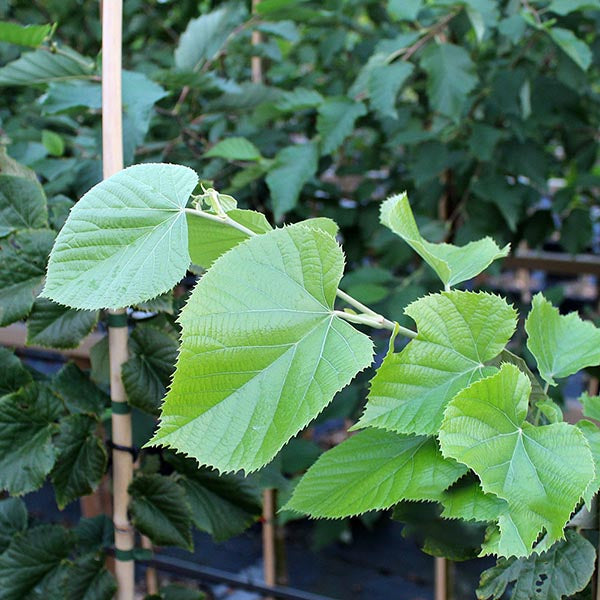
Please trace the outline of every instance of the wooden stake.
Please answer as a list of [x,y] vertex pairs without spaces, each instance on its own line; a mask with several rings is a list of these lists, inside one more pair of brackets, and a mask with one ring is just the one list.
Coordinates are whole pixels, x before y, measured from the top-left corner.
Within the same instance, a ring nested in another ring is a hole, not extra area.
[[[263,82],[262,59],[260,56],[251,56],[251,78],[253,83],[257,83],[259,84]],[[251,37],[251,45],[254,47],[262,43],[262,35],[257,29],[253,29]],[[261,0],[252,0],[252,11],[255,15],[257,6]]]
[[[122,38],[122,0],[104,0],[102,4],[102,128],[103,150],[103,177],[107,178],[123,169],[122,108],[121,76],[122,62],[121,54]],[[134,544],[134,532],[128,518],[129,493],[128,488],[133,476],[133,457],[131,453],[120,450],[113,450],[113,520],[115,531],[115,575],[118,587],[116,600],[134,600],[134,590],[135,582],[133,554]],[[125,309],[109,311],[109,350],[111,399],[113,407],[112,416],[112,443],[129,449],[132,445],[131,415],[128,409],[127,400],[121,376],[121,367],[128,357],[128,334]]]
[[434,596],[435,600],[447,600],[447,562],[445,558],[436,557],[434,567],[435,573]]
[[[276,584],[275,536],[275,530],[276,490],[272,489],[265,489],[263,492],[263,526],[262,530],[263,546],[263,559],[264,579],[266,584],[273,586]],[[270,596],[264,600],[273,600]]]

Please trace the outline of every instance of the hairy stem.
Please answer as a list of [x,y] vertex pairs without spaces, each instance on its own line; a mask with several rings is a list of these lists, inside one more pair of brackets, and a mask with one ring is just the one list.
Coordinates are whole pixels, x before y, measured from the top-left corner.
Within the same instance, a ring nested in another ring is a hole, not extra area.
[[257,234],[248,228],[232,219],[225,213],[222,216],[191,208],[185,208],[185,212],[203,218],[232,227],[242,232],[251,237],[257,235]]
[[[415,338],[417,333],[394,322],[389,320],[358,301],[338,288],[336,295],[342,300],[361,311],[361,315],[354,315],[341,311],[332,311],[338,316],[346,320],[354,323],[366,325],[378,329],[387,329],[393,332],[397,332],[406,337]],[[225,213],[219,215],[192,208],[184,208],[185,212],[203,218],[232,227],[244,233],[250,237],[258,235],[248,228],[234,220]]]

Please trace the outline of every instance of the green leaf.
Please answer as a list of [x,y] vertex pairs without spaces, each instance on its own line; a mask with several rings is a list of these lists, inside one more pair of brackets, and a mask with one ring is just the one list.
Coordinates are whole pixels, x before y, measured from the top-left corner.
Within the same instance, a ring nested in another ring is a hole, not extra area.
[[465,464],[474,470],[480,479],[483,491],[497,495],[508,502],[508,511],[500,515],[499,522],[501,536],[496,549],[500,556],[528,556],[540,533],[546,529],[546,544],[550,544],[562,537],[564,528],[572,512],[595,474],[591,452],[583,434],[576,428],[565,423],[558,423],[536,427],[525,421],[531,387],[529,379],[513,365],[504,364],[498,373],[475,383],[457,394],[447,407],[439,438],[443,454]]
[[242,7],[231,4],[220,8],[190,21],[180,39],[175,54],[175,64],[177,69],[190,71],[200,66],[209,60],[213,59],[225,44],[227,39],[233,30],[243,19],[246,11]]
[[600,396],[591,396],[586,392],[584,392],[579,399],[583,407],[583,414],[587,417],[595,420],[600,421]]
[[51,474],[51,478],[55,492],[57,505],[61,510],[68,504],[79,497],[92,493],[99,483],[105,471],[107,462],[107,453],[103,442],[97,434],[98,422],[92,417],[82,414],[74,414],[61,420],[59,434],[55,444],[58,454],[56,464]]
[[555,13],[561,16],[564,16],[572,12],[584,10],[600,10],[600,0],[553,0],[547,8],[547,10]]
[[78,366],[73,363],[67,363],[54,378],[52,382],[52,388],[54,392],[64,403],[70,413],[81,413],[96,414],[100,415],[108,405],[110,400],[107,394],[95,385],[90,379]]
[[497,520],[498,515],[506,511],[507,507],[506,501],[492,494],[485,494],[478,482],[470,480],[465,485],[461,485],[461,482],[443,494],[441,502],[444,507],[442,514],[443,517],[449,519],[460,519],[468,521],[485,522]]
[[83,556],[75,561],[73,566],[69,571],[67,582],[67,600],[112,600],[116,591],[116,583],[112,574],[106,569],[104,557],[92,554]]
[[250,141],[243,137],[231,137],[220,141],[204,154],[204,158],[219,157],[229,160],[252,161],[258,161],[263,158],[258,148]]
[[36,296],[42,284],[45,273],[46,261],[56,234],[49,230],[41,229],[39,230],[24,230],[0,241],[0,328],[8,325],[28,315],[33,305]]
[[50,257],[47,279],[42,295],[67,306],[83,309],[118,308],[142,302],[167,291],[183,277],[190,262],[187,246],[188,236],[184,208],[198,180],[195,172],[184,166],[165,164],[142,164],[130,167],[97,184],[75,205],[58,236]]
[[413,21],[417,20],[417,16],[423,5],[423,0],[387,0],[387,9],[392,17],[399,20]]
[[557,542],[547,551],[541,554],[535,553],[528,558],[512,558],[499,560],[496,566],[482,573],[477,594],[479,600],[503,598],[507,587],[512,584],[511,600],[560,600],[566,597],[572,597],[575,593],[584,589],[593,574],[596,555],[593,545],[574,530],[566,530],[565,539]]
[[420,436],[406,436],[370,428],[351,437],[332,449],[324,453],[302,478],[295,488],[291,499],[284,508],[320,518],[340,518],[375,510],[387,509],[402,500],[440,500],[445,489],[466,472],[466,468],[453,461],[444,460],[434,439]]
[[37,298],[27,321],[27,344],[51,348],[67,349],[77,347],[83,338],[87,336],[95,327],[98,320],[98,311],[91,311],[75,310],[53,302],[44,298]]
[[495,367],[485,366],[486,362],[498,355],[510,338],[516,326],[516,311],[501,298],[490,294],[459,291],[454,290],[424,297],[410,304],[404,312],[417,322],[418,334],[400,353],[389,353],[372,381],[366,409],[356,427],[377,427],[403,433],[434,434],[441,424],[446,405],[458,392],[480,378],[496,371]]
[[525,323],[525,328],[528,335],[527,346],[536,360],[541,377],[551,385],[556,385],[554,378],[562,378],[575,373],[586,367],[600,364],[600,329],[596,328],[591,322],[582,320],[575,311],[564,316],[539,292],[532,300],[532,308]]
[[321,154],[326,155],[331,153],[337,149],[343,142],[345,138],[353,132],[356,120],[368,112],[364,104],[345,97],[335,97],[326,99],[318,108],[317,126],[317,130],[321,138]]
[[29,597],[37,588],[50,584],[50,588],[62,579],[61,575],[66,575],[65,564],[71,550],[72,542],[68,530],[56,525],[42,525],[17,534],[12,540],[8,548],[0,557],[0,586],[2,600],[22,600]]
[[314,142],[287,147],[278,152],[265,180],[270,190],[275,218],[279,221],[285,213],[295,207],[303,187],[305,183],[315,175],[318,167],[318,148]]
[[167,455],[167,460],[175,467],[179,476],[178,483],[185,489],[187,502],[190,508],[193,523],[199,530],[207,532],[219,543],[241,533],[261,516],[262,512],[261,492],[251,478],[243,477],[238,474],[218,474],[215,470],[199,467],[194,459],[184,459],[181,455]]
[[60,402],[47,387],[31,384],[19,391],[3,397],[0,401],[0,489],[8,490],[11,495],[21,495],[40,488],[43,484],[46,476],[55,464],[56,452],[52,443],[52,437],[57,428],[55,421],[63,410]]
[[122,377],[129,403],[137,408],[156,415],[172,376],[177,355],[178,344],[176,339],[167,333],[152,326],[138,326],[133,331],[129,339],[129,359],[122,365]]
[[48,130],[42,130],[42,142],[44,146],[50,155],[57,157],[62,156],[64,152],[65,148],[64,141],[62,137],[56,133],[52,131]]
[[583,71],[587,71],[591,64],[593,59],[592,51],[588,45],[580,39],[570,30],[557,27],[553,27],[546,30],[552,39]]
[[426,241],[421,235],[417,227],[406,193],[390,197],[382,203],[380,211],[380,221],[409,244],[427,263],[437,274],[445,286],[452,286],[475,277],[489,266],[495,260],[508,255],[510,244],[501,249],[489,236],[461,247],[444,243],[436,244]]
[[0,21],[0,41],[3,42],[29,47],[36,48],[52,33],[53,26],[49,24],[41,25],[31,25],[23,26],[12,22]]
[[136,476],[128,488],[131,498],[130,510],[132,515],[132,521],[137,530],[147,536],[157,545],[171,545],[178,546],[191,550],[193,545],[191,531],[191,516],[190,509],[184,499],[185,491],[174,479],[157,474]]
[[384,117],[398,118],[398,114],[396,108],[396,99],[399,92],[402,87],[414,70],[414,66],[409,62],[399,61],[392,64],[375,66],[370,72],[369,77],[368,89],[370,102],[374,109]]
[[0,68],[0,85],[16,86],[48,83],[54,81],[64,81],[91,77],[94,66],[93,62],[71,49],[63,47],[53,52],[46,49],[41,49],[24,54],[18,59]]
[[45,195],[41,186],[38,182],[18,176],[3,174],[0,177],[0,230],[6,233],[21,229],[40,229],[48,227],[48,214]]
[[[209,268],[217,258],[241,242],[249,238],[245,233],[226,224],[207,219],[188,212],[187,217],[189,240],[189,252],[193,263],[204,268]],[[238,223],[257,233],[264,233],[272,229],[264,215],[252,210],[235,209],[227,212],[228,216]]]
[[106,548],[114,544],[114,526],[110,517],[104,513],[95,517],[81,518],[74,529],[76,540],[77,549],[83,554],[97,554]]
[[592,498],[597,493],[600,488],[600,430],[597,425],[584,419],[577,422],[577,426],[583,433],[589,445],[594,460],[596,476],[589,485],[583,495],[583,499],[590,511],[592,510]]
[[6,348],[0,346],[0,397],[17,391],[24,386],[32,382],[32,377],[29,371],[25,369],[20,359],[12,352]]
[[294,113],[298,111],[315,108],[323,102],[323,96],[315,90],[306,88],[299,87],[292,90],[284,92],[275,105],[277,109],[282,112],[290,112]]
[[27,508],[23,501],[17,498],[5,498],[0,500],[0,554],[2,554],[8,547],[13,536],[17,533],[27,528],[28,519]]
[[459,121],[463,113],[468,95],[476,86],[478,82],[475,66],[468,53],[463,47],[447,43],[441,44],[429,44],[423,53],[421,65],[428,75],[427,86],[427,91],[430,103],[434,110],[449,117],[455,122]]
[[221,257],[198,283],[181,315],[182,344],[172,385],[164,403],[160,426],[151,444],[171,447],[195,458],[201,463],[225,471],[256,470],[271,460],[283,445],[329,404],[335,393],[348,384],[355,375],[370,364],[372,357],[372,341],[332,313],[336,290],[343,271],[343,254],[334,239],[323,231],[296,224],[248,239]]

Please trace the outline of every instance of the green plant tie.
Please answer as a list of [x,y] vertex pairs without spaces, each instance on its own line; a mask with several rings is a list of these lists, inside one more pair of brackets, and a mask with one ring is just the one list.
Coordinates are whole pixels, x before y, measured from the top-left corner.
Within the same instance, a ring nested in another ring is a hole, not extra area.
[[112,328],[127,327],[128,323],[127,315],[124,313],[115,314],[113,313],[109,313],[107,318],[108,326]]
[[113,401],[111,403],[111,409],[114,414],[124,415],[131,413],[131,406],[127,402]]

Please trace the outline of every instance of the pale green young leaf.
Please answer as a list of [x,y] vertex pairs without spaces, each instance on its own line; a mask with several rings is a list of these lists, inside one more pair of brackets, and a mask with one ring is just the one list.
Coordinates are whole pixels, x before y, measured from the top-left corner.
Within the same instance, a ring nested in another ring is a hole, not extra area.
[[39,25],[29,25],[25,26],[12,22],[0,21],[0,41],[27,47],[37,48],[50,34],[53,28],[51,24]]
[[528,378],[513,365],[504,364],[498,373],[475,383],[457,394],[447,407],[439,438],[443,454],[467,465],[477,474],[485,492],[494,494],[507,501],[509,510],[499,517],[501,535],[497,545],[497,552],[503,556],[528,556],[541,531],[546,530],[546,544],[550,544],[562,537],[564,527],[576,505],[595,476],[594,462],[586,439],[578,429],[563,422],[537,427],[525,422],[531,385]]
[[372,381],[366,409],[358,423],[358,427],[377,427],[403,433],[434,434],[442,423],[445,407],[455,394],[483,376],[495,372],[497,368],[484,365],[500,353],[516,328],[516,311],[501,298],[493,295],[454,290],[421,298],[408,306],[404,312],[417,323],[418,335],[399,353],[389,353]]
[[[207,219],[189,212],[187,218],[189,241],[189,252],[193,263],[204,268],[209,268],[217,258],[244,240],[248,237],[245,233],[226,224]],[[251,210],[235,209],[228,211],[228,216],[238,223],[257,233],[264,233],[272,229],[265,216],[261,213]]]
[[205,153],[204,157],[208,158],[215,157],[219,157],[228,160],[253,161],[257,161],[261,160],[262,156],[259,150],[254,144],[244,137],[231,137],[222,140],[216,144]]
[[122,377],[129,404],[151,414],[157,414],[161,403],[171,379],[177,354],[178,344],[174,337],[163,331],[151,326],[138,326],[133,331],[129,339],[129,359],[121,366]]
[[31,310],[39,290],[42,285],[45,272],[47,257],[50,252],[55,236],[54,232],[44,229],[38,230],[26,230],[20,231],[4,240],[0,246],[0,327],[6,326],[27,316]]
[[34,303],[33,308],[27,320],[27,344],[51,348],[67,349],[77,347],[83,338],[93,330],[98,320],[98,312],[71,309],[44,298],[38,298]]
[[64,81],[91,77],[93,73],[94,63],[71,49],[63,47],[55,52],[51,52],[46,49],[39,49],[35,51],[26,53],[16,60],[9,63],[0,69],[0,86],[5,85],[13,86],[49,83],[53,81]]
[[[505,598],[504,594],[508,586],[512,584],[510,600],[560,600],[567,597],[572,597],[575,593],[584,589],[593,574],[596,556],[593,545],[576,531],[567,529],[564,540],[557,541],[547,552],[533,554],[527,558],[512,558],[499,560],[496,566],[483,572],[481,576],[477,594],[479,600],[493,599],[498,600]],[[531,595],[535,589],[535,596]]]
[[329,233],[297,224],[248,239],[218,259],[197,285],[181,315],[182,343],[174,379],[163,406],[160,426],[151,444],[172,447],[222,471],[256,470],[268,462],[289,439],[309,423],[356,374],[370,364],[372,357],[372,342],[332,312],[337,288],[343,269],[343,253]]
[[583,408],[583,414],[587,417],[596,421],[600,421],[600,396],[591,396],[585,391],[579,398]]
[[56,458],[56,451],[52,443],[52,437],[57,429],[55,422],[62,412],[62,407],[58,398],[46,387],[32,383],[21,390],[0,399],[0,489],[6,490],[12,495],[20,495],[36,490],[42,486],[46,476],[54,465]]
[[22,362],[12,351],[7,348],[0,346],[0,397],[18,391],[19,389],[32,382],[32,377],[29,371],[27,371]]
[[446,43],[440,44],[429,44],[426,48],[421,59],[421,66],[428,75],[427,84],[428,97],[433,110],[449,117],[455,122],[459,121],[464,110],[468,94],[475,88],[478,82],[475,65],[464,47]]
[[557,27],[551,27],[546,30],[554,42],[560,47],[562,51],[566,53],[583,71],[587,71],[591,64],[593,59],[592,49],[582,40],[577,37],[571,30]]
[[2,554],[8,547],[13,536],[17,533],[26,529],[28,522],[28,517],[27,508],[25,504],[20,498],[8,498],[0,499],[0,554]]
[[292,497],[284,508],[317,517],[339,518],[390,507],[402,500],[441,500],[444,490],[466,472],[466,467],[455,462],[443,458],[434,439],[422,436],[407,436],[375,429],[369,429],[353,436],[322,455],[303,477],[295,488]]
[[8,548],[0,557],[0,587],[2,600],[22,600],[35,597],[34,590],[47,586],[56,589],[56,585],[64,583],[66,572],[66,563],[72,548],[72,539],[67,529],[57,525],[41,525],[17,534],[12,540]]
[[48,227],[48,213],[45,195],[41,186],[37,181],[18,176],[3,174],[0,177],[0,230],[5,234],[22,229],[42,229]]
[[410,62],[399,61],[392,64],[377,65],[370,71],[368,87],[370,104],[383,117],[397,118],[396,99],[400,90],[415,68]]
[[313,141],[308,143],[289,146],[278,152],[265,180],[270,190],[275,218],[279,221],[285,213],[295,207],[303,187],[305,183],[315,175],[318,165],[318,147]]
[[423,5],[423,0],[387,0],[387,10],[393,18],[400,20],[415,21],[419,12]]
[[191,550],[193,546],[191,531],[192,523],[190,509],[185,499],[185,493],[182,488],[174,479],[157,474],[143,474],[135,477],[129,487],[129,492],[131,496],[130,510],[133,524],[137,530],[151,539],[154,544],[179,546]]
[[444,508],[442,516],[448,519],[460,519],[469,521],[486,522],[492,522],[497,520],[499,515],[507,510],[507,505],[506,501],[493,494],[488,494],[483,491],[479,483],[475,481],[470,481],[463,486],[461,482],[443,494],[441,501]]
[[345,97],[333,97],[325,100],[318,108],[317,126],[317,130],[321,138],[321,154],[326,155],[331,153],[337,149],[343,142],[346,137],[351,134],[354,129],[355,121],[360,117],[366,114],[367,110],[364,104]]
[[583,495],[584,502],[590,511],[592,510],[592,498],[597,493],[600,488],[600,430],[597,425],[585,419],[577,422],[577,427],[581,430],[587,441],[593,456],[596,472],[596,476],[585,491]]
[[42,295],[67,306],[83,309],[118,308],[145,301],[167,291],[183,277],[190,262],[188,250],[188,233],[184,209],[188,199],[198,180],[196,173],[187,167],[168,164],[140,164],[128,168],[99,183],[86,193],[74,207],[58,236],[50,257],[47,279]]
[[536,360],[541,377],[551,385],[556,385],[555,378],[562,378],[575,373],[586,367],[600,364],[600,329],[595,327],[591,322],[582,320],[575,311],[564,316],[539,292],[533,297],[532,308],[525,323],[525,328],[528,335],[527,346]]
[[445,286],[452,286],[476,276],[488,267],[494,260],[507,256],[510,246],[508,245],[501,249],[497,245],[491,238],[487,237],[460,247],[444,243],[436,244],[429,242],[422,237],[417,227],[406,193],[401,193],[390,197],[382,203],[380,211],[380,222],[405,240],[427,263],[437,274]]
[[98,423],[96,419],[83,414],[74,414],[61,420],[59,432],[55,445],[58,454],[56,463],[50,475],[55,492],[57,505],[61,510],[69,503],[84,495],[92,493],[99,483],[105,471],[107,462],[107,453],[103,441],[97,434]]
[[326,217],[315,217],[300,222],[303,226],[323,231],[335,238],[339,232],[339,228],[336,222]]
[[564,420],[562,411],[559,405],[550,399],[544,399],[546,400],[541,400],[535,403],[535,407],[539,410],[541,414],[545,416],[549,423],[558,423]]
[[238,474],[223,473],[219,475],[214,469],[200,468],[195,460],[187,459],[180,455],[171,455],[169,452],[166,456],[168,462],[174,466],[179,476],[178,483],[185,489],[187,502],[190,508],[193,523],[199,530],[207,532],[219,543],[241,533],[261,516],[262,512],[261,490],[250,477],[243,477]]

